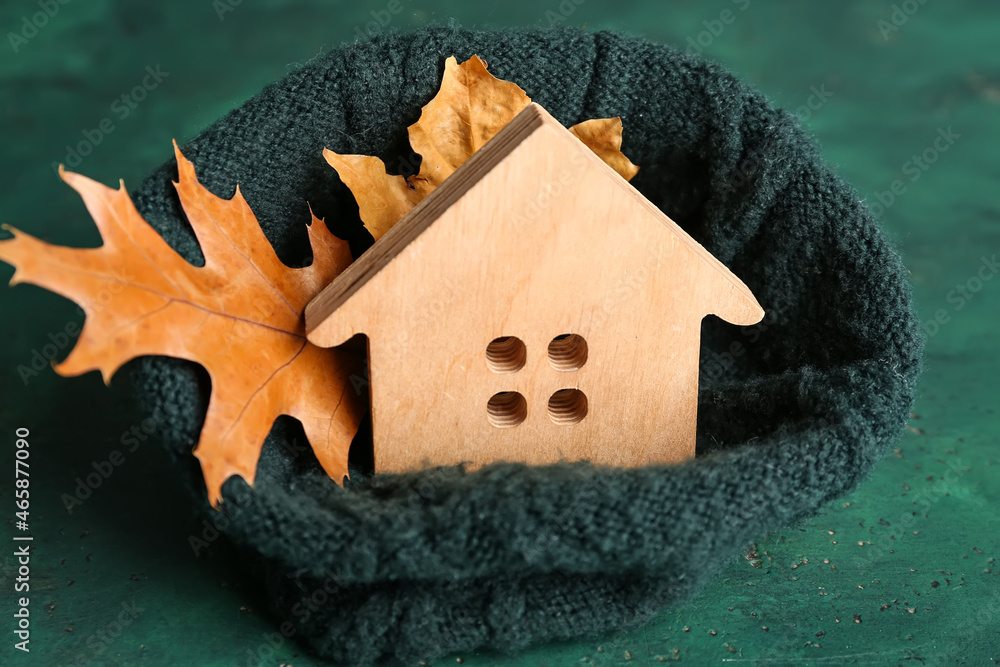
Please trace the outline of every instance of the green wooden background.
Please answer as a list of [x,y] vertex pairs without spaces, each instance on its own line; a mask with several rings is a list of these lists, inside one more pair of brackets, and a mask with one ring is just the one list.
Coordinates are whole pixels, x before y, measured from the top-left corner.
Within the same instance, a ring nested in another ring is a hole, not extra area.
[[[641,628],[531,650],[514,657],[462,654],[434,664],[496,665],[649,664],[678,660],[691,664],[994,664],[1000,662],[1000,538],[997,428],[1000,216],[1000,7],[991,0],[952,2],[933,0],[802,2],[766,0],[654,1],[553,0],[473,3],[441,0],[403,0],[389,27],[405,29],[451,18],[473,27],[561,24],[625,30],[703,51],[755,84],[814,130],[830,163],[874,205],[909,268],[928,340],[925,376],[910,427],[859,492],[830,504],[818,518],[760,537],[755,551],[730,563],[696,599]],[[0,664],[321,665],[304,647],[287,641],[272,650],[266,640],[274,628],[259,597],[245,586],[225,546],[196,559],[187,538],[202,529],[164,458],[142,431],[123,382],[106,389],[96,373],[65,380],[47,369],[23,379],[17,369],[69,347],[59,332],[83,321],[72,303],[32,286],[0,289],[0,486],[4,545],[0,553]],[[91,247],[100,241],[77,196],[55,176],[52,165],[61,161],[102,182],[134,184],[171,155],[170,138],[183,143],[274,79],[364,32],[390,3],[223,0],[180,3],[38,0],[3,3],[0,12],[0,98],[4,132],[0,160],[0,220],[53,242]],[[32,485],[31,654],[14,651],[13,463],[14,430],[30,428]],[[69,513],[61,499],[118,448],[125,459]],[[114,101],[143,81],[148,66],[167,73],[134,108]],[[78,165],[65,147],[91,143]],[[138,425],[140,437],[124,449],[120,439]],[[13,270],[0,264],[0,280],[7,282]]]

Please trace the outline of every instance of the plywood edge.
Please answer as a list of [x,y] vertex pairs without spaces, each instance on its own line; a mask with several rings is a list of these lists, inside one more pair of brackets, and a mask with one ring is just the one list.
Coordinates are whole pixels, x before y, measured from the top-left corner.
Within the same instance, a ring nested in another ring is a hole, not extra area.
[[705,304],[705,314],[714,314],[733,324],[750,325],[761,320],[764,312],[749,288],[720,261],[606,163],[537,103],[532,103],[523,110],[439,187],[426,198],[308,304],[305,311],[307,337],[314,344],[326,347],[341,344],[365,326],[363,322],[341,321],[352,316],[342,307],[414,240],[479,181],[539,128],[550,127],[568,143],[567,149],[576,152],[608,175],[608,182],[639,203],[644,210],[700,260],[710,275],[718,279],[712,302]]
[[551,116],[533,102],[503,128],[438,188],[417,205],[410,213],[394,226],[366,252],[353,263],[306,306],[305,313],[307,339],[316,345],[328,347],[340,344],[350,337],[349,331],[354,331],[359,323],[335,323],[336,312],[410,243],[414,240],[488,172],[497,165]]

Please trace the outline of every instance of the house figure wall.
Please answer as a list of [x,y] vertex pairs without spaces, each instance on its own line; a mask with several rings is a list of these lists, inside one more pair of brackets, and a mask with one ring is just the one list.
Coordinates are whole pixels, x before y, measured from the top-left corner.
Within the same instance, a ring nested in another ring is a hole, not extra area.
[[626,466],[679,462],[694,455],[701,319],[711,312],[734,324],[748,325],[759,321],[764,313],[745,285],[539,106],[531,105],[384,237],[313,302],[307,314],[310,341],[335,346],[360,333],[367,336],[376,471],[406,471],[432,465],[518,461],[534,464],[583,459],[602,464]]

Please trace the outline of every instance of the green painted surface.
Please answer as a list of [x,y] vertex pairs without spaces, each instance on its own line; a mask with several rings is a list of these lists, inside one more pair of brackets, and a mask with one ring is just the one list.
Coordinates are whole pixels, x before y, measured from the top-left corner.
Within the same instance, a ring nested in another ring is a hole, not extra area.
[[[1000,542],[998,437],[1000,281],[991,262],[1000,251],[1000,48],[1000,9],[994,2],[903,1],[862,1],[815,3],[748,0],[664,3],[637,0],[466,3],[404,0],[390,25],[404,29],[450,18],[478,27],[545,24],[565,13],[564,24],[630,30],[654,40],[699,46],[800,116],[817,136],[829,161],[873,203],[896,184],[897,195],[881,216],[910,269],[922,321],[944,323],[928,327],[927,367],[911,427],[862,488],[809,521],[759,538],[756,558],[734,561],[694,600],[644,627],[572,643],[539,647],[517,656],[462,655],[464,665],[657,664],[678,659],[689,664],[994,664],[1000,661]],[[72,304],[31,285],[0,289],[0,422],[3,547],[0,551],[0,664],[216,665],[253,664],[319,664],[304,647],[286,641],[272,651],[266,641],[274,626],[224,547],[195,559],[186,538],[202,529],[153,440],[128,439],[139,422],[121,382],[105,388],[96,374],[63,380],[46,368],[23,381],[17,367],[32,365],[33,355],[69,351],[57,332],[82,321]],[[106,117],[112,126],[75,169],[103,181],[133,184],[170,156],[170,138],[184,142],[272,79],[356,36],[389,3],[243,2],[219,17],[214,3],[131,3],[106,0],[63,4],[36,34],[24,27],[40,4],[7,2],[0,9],[0,98],[4,120],[0,161],[0,220],[60,244],[97,245],[98,237],[75,194],[54,176],[51,164],[68,160],[66,146],[86,140]],[[15,429],[21,425],[31,430],[31,654],[14,651],[13,467]],[[113,103],[158,64],[169,74],[133,109]],[[111,471],[70,514],[62,502],[95,467]],[[121,450],[121,465],[100,465]],[[950,129],[957,139],[934,142]],[[927,165],[911,161],[926,150]],[[0,281],[13,273],[3,264]]]

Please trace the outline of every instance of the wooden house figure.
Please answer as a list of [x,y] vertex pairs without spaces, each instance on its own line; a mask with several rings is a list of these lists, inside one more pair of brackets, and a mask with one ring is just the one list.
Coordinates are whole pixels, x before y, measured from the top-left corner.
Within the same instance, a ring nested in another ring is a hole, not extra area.
[[358,334],[367,334],[375,466],[377,472],[396,472],[466,462],[472,467],[500,460],[538,464],[581,459],[618,466],[679,462],[695,454],[701,321],[709,313],[739,326],[757,323],[764,313],[747,286],[541,107],[532,103],[316,297],[306,310],[308,340],[321,347],[337,346]]

